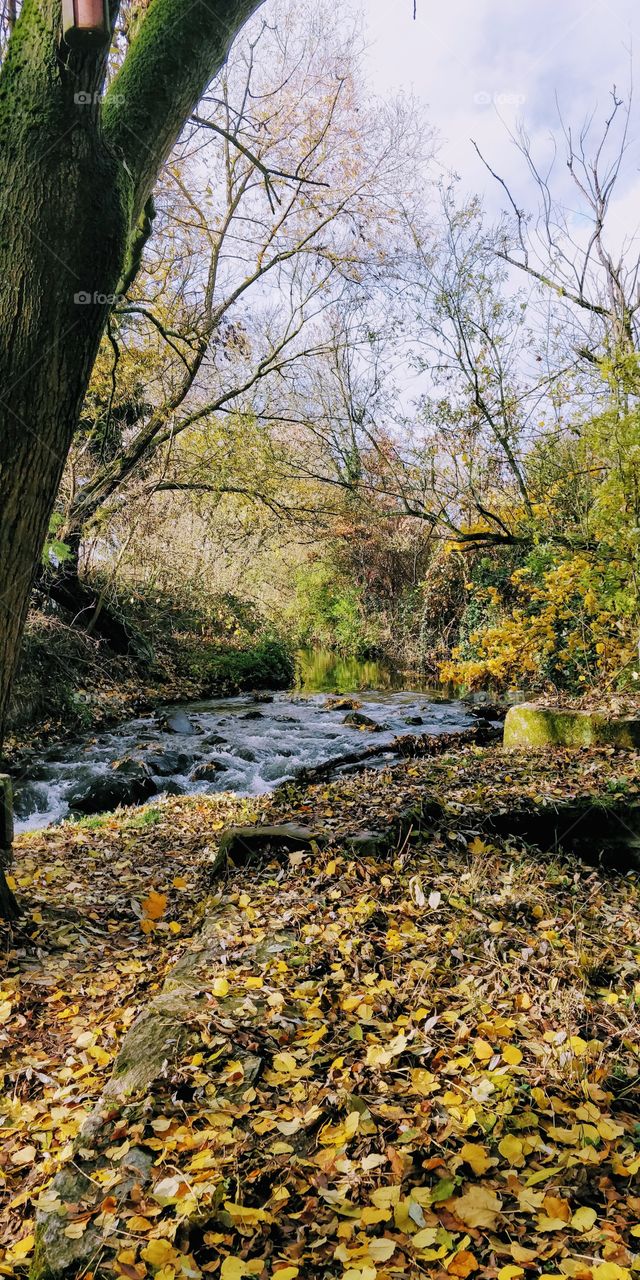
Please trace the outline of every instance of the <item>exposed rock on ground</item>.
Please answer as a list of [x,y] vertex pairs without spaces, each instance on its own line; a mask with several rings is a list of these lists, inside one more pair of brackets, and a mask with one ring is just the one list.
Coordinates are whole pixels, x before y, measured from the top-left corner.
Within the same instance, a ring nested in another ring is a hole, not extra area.
[[534,748],[550,746],[582,747],[611,745],[629,748],[640,748],[640,716],[621,718],[593,711],[555,708],[527,703],[511,708],[507,713],[504,729],[504,746],[509,747]]

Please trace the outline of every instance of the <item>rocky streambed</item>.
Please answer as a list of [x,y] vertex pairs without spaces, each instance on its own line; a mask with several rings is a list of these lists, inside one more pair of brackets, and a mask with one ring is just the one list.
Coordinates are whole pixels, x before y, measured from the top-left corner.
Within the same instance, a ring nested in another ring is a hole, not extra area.
[[45,826],[70,816],[86,816],[149,800],[154,796],[232,791],[240,795],[260,794],[313,769],[351,767],[360,759],[385,764],[402,755],[402,740],[408,734],[420,737],[457,733],[476,724],[478,712],[461,702],[409,691],[368,691],[352,696],[257,694],[199,702],[163,709],[75,743],[54,745],[39,758],[28,761],[15,783],[16,828],[21,831]]

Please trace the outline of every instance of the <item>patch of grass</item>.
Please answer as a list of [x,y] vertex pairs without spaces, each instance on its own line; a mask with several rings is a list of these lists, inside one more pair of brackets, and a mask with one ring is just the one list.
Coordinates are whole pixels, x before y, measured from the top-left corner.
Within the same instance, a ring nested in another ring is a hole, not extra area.
[[157,807],[145,807],[136,812],[133,816],[122,821],[121,825],[123,830],[134,829],[138,829],[157,825],[162,821],[163,813],[161,809]]

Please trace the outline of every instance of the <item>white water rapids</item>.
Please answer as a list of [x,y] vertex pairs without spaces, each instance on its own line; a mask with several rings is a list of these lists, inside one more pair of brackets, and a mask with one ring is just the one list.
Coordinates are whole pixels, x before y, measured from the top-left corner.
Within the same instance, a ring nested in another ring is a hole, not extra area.
[[[305,768],[321,765],[372,745],[390,748],[375,759],[384,765],[394,758],[393,740],[407,733],[437,735],[459,731],[475,723],[468,707],[459,701],[438,700],[421,693],[366,690],[355,695],[359,711],[381,726],[375,733],[344,722],[348,709],[333,709],[327,694],[246,695],[187,704],[137,718],[81,741],[53,746],[27,768],[16,786],[16,829],[25,830],[46,826],[70,815],[114,808],[118,801],[99,803],[100,787],[110,783],[124,759],[128,768],[143,774],[146,794],[132,799],[150,799],[151,795],[230,791],[244,796],[268,791]],[[87,802],[86,793],[92,787],[94,800]]]

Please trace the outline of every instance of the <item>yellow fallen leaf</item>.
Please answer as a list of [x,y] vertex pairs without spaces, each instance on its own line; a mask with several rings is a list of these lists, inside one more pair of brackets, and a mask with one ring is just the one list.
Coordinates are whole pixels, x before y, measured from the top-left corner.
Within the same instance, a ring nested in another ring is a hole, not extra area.
[[524,1273],[523,1268],[512,1264],[507,1264],[498,1270],[497,1280],[516,1280],[516,1277],[522,1276]]
[[231,1216],[233,1220],[241,1225],[256,1225],[262,1222],[272,1222],[271,1215],[265,1210],[244,1205],[229,1201],[224,1201],[224,1210]]
[[299,1274],[299,1267],[294,1265],[289,1265],[273,1271],[273,1280],[294,1280]]
[[592,1208],[585,1206],[581,1206],[573,1215],[570,1221],[570,1225],[576,1230],[583,1232],[589,1231],[595,1224],[597,1217],[596,1211]]
[[294,1056],[288,1052],[280,1052],[275,1055],[273,1061],[273,1066],[278,1072],[286,1074],[294,1074],[298,1069],[298,1064]]
[[369,1225],[373,1225],[386,1220],[390,1217],[390,1208],[383,1208],[365,1207],[360,1216],[360,1221],[363,1226]]
[[187,879],[183,876],[175,876],[172,882],[173,886],[178,889],[183,889],[187,887]]
[[474,1271],[478,1269],[479,1265],[478,1261],[470,1251],[463,1249],[458,1252],[451,1260],[446,1261],[444,1265],[449,1273],[464,1280]]
[[88,1225],[87,1220],[83,1222],[72,1222],[64,1228],[64,1235],[70,1239],[80,1239],[83,1235]]
[[605,1141],[613,1141],[624,1134],[624,1127],[608,1118],[604,1118],[599,1120],[596,1127],[599,1134]]
[[28,1234],[11,1245],[7,1253],[7,1258],[11,1261],[18,1261],[24,1259],[32,1252],[35,1242],[35,1238],[34,1234]]
[[215,979],[212,985],[212,993],[217,997],[225,997],[229,991],[229,983],[226,977],[220,977]]
[[465,1143],[460,1152],[461,1159],[470,1166],[476,1174],[483,1175],[492,1164],[485,1147],[479,1144]]
[[557,1217],[567,1223],[571,1216],[571,1210],[568,1202],[560,1197],[550,1194],[546,1194],[543,1201],[543,1206],[549,1216],[553,1217]]
[[510,1252],[516,1263],[523,1263],[533,1261],[538,1257],[536,1250],[524,1247],[515,1241],[510,1244]]
[[399,1034],[393,1038],[387,1046],[376,1044],[370,1045],[367,1051],[367,1056],[366,1061],[368,1066],[378,1067],[390,1064],[394,1057],[402,1053],[406,1049],[407,1043],[407,1037],[402,1033]]
[[368,1253],[372,1261],[376,1263],[382,1263],[388,1261],[395,1251],[397,1246],[395,1241],[382,1237],[370,1239],[367,1247]]
[[341,1146],[352,1140],[359,1128],[361,1119],[360,1114],[356,1111],[351,1111],[344,1122],[335,1126],[328,1124],[321,1129],[319,1135],[319,1141],[324,1145],[328,1145]]
[[593,1280],[630,1280],[631,1273],[628,1269],[611,1262],[606,1262],[591,1268]]
[[165,1265],[175,1259],[176,1255],[175,1249],[170,1241],[161,1239],[155,1239],[150,1241],[141,1251],[141,1257],[146,1261],[156,1267],[160,1267]]
[[525,1162],[523,1151],[523,1145],[522,1141],[512,1134],[508,1134],[498,1143],[498,1149],[507,1161],[510,1166],[517,1167],[521,1167]]
[[[137,1232],[145,1232],[151,1229],[152,1225],[150,1220],[140,1215],[134,1215],[126,1220],[126,1226],[128,1231]],[[135,1262],[135,1256],[130,1260]]]
[[401,1192],[401,1188],[398,1184],[393,1186],[385,1186],[377,1188],[369,1194],[374,1205],[380,1208],[386,1208],[395,1206],[399,1203]]
[[411,1245],[415,1248],[421,1249],[428,1248],[434,1244],[437,1238],[438,1228],[434,1227],[426,1227],[416,1233],[411,1239]]
[[502,1050],[502,1058],[510,1065],[519,1065],[522,1061],[523,1055],[520,1049],[516,1045],[507,1044]]
[[104,1066],[108,1065],[111,1061],[111,1055],[98,1045],[91,1045],[88,1050],[89,1054],[99,1065]]
[[220,1274],[222,1280],[243,1280],[247,1273],[246,1265],[244,1261],[237,1257],[228,1256],[223,1260]]
[[475,1055],[480,1061],[489,1061],[494,1055],[494,1051],[489,1042],[481,1038],[477,1038],[474,1042],[473,1047]]

